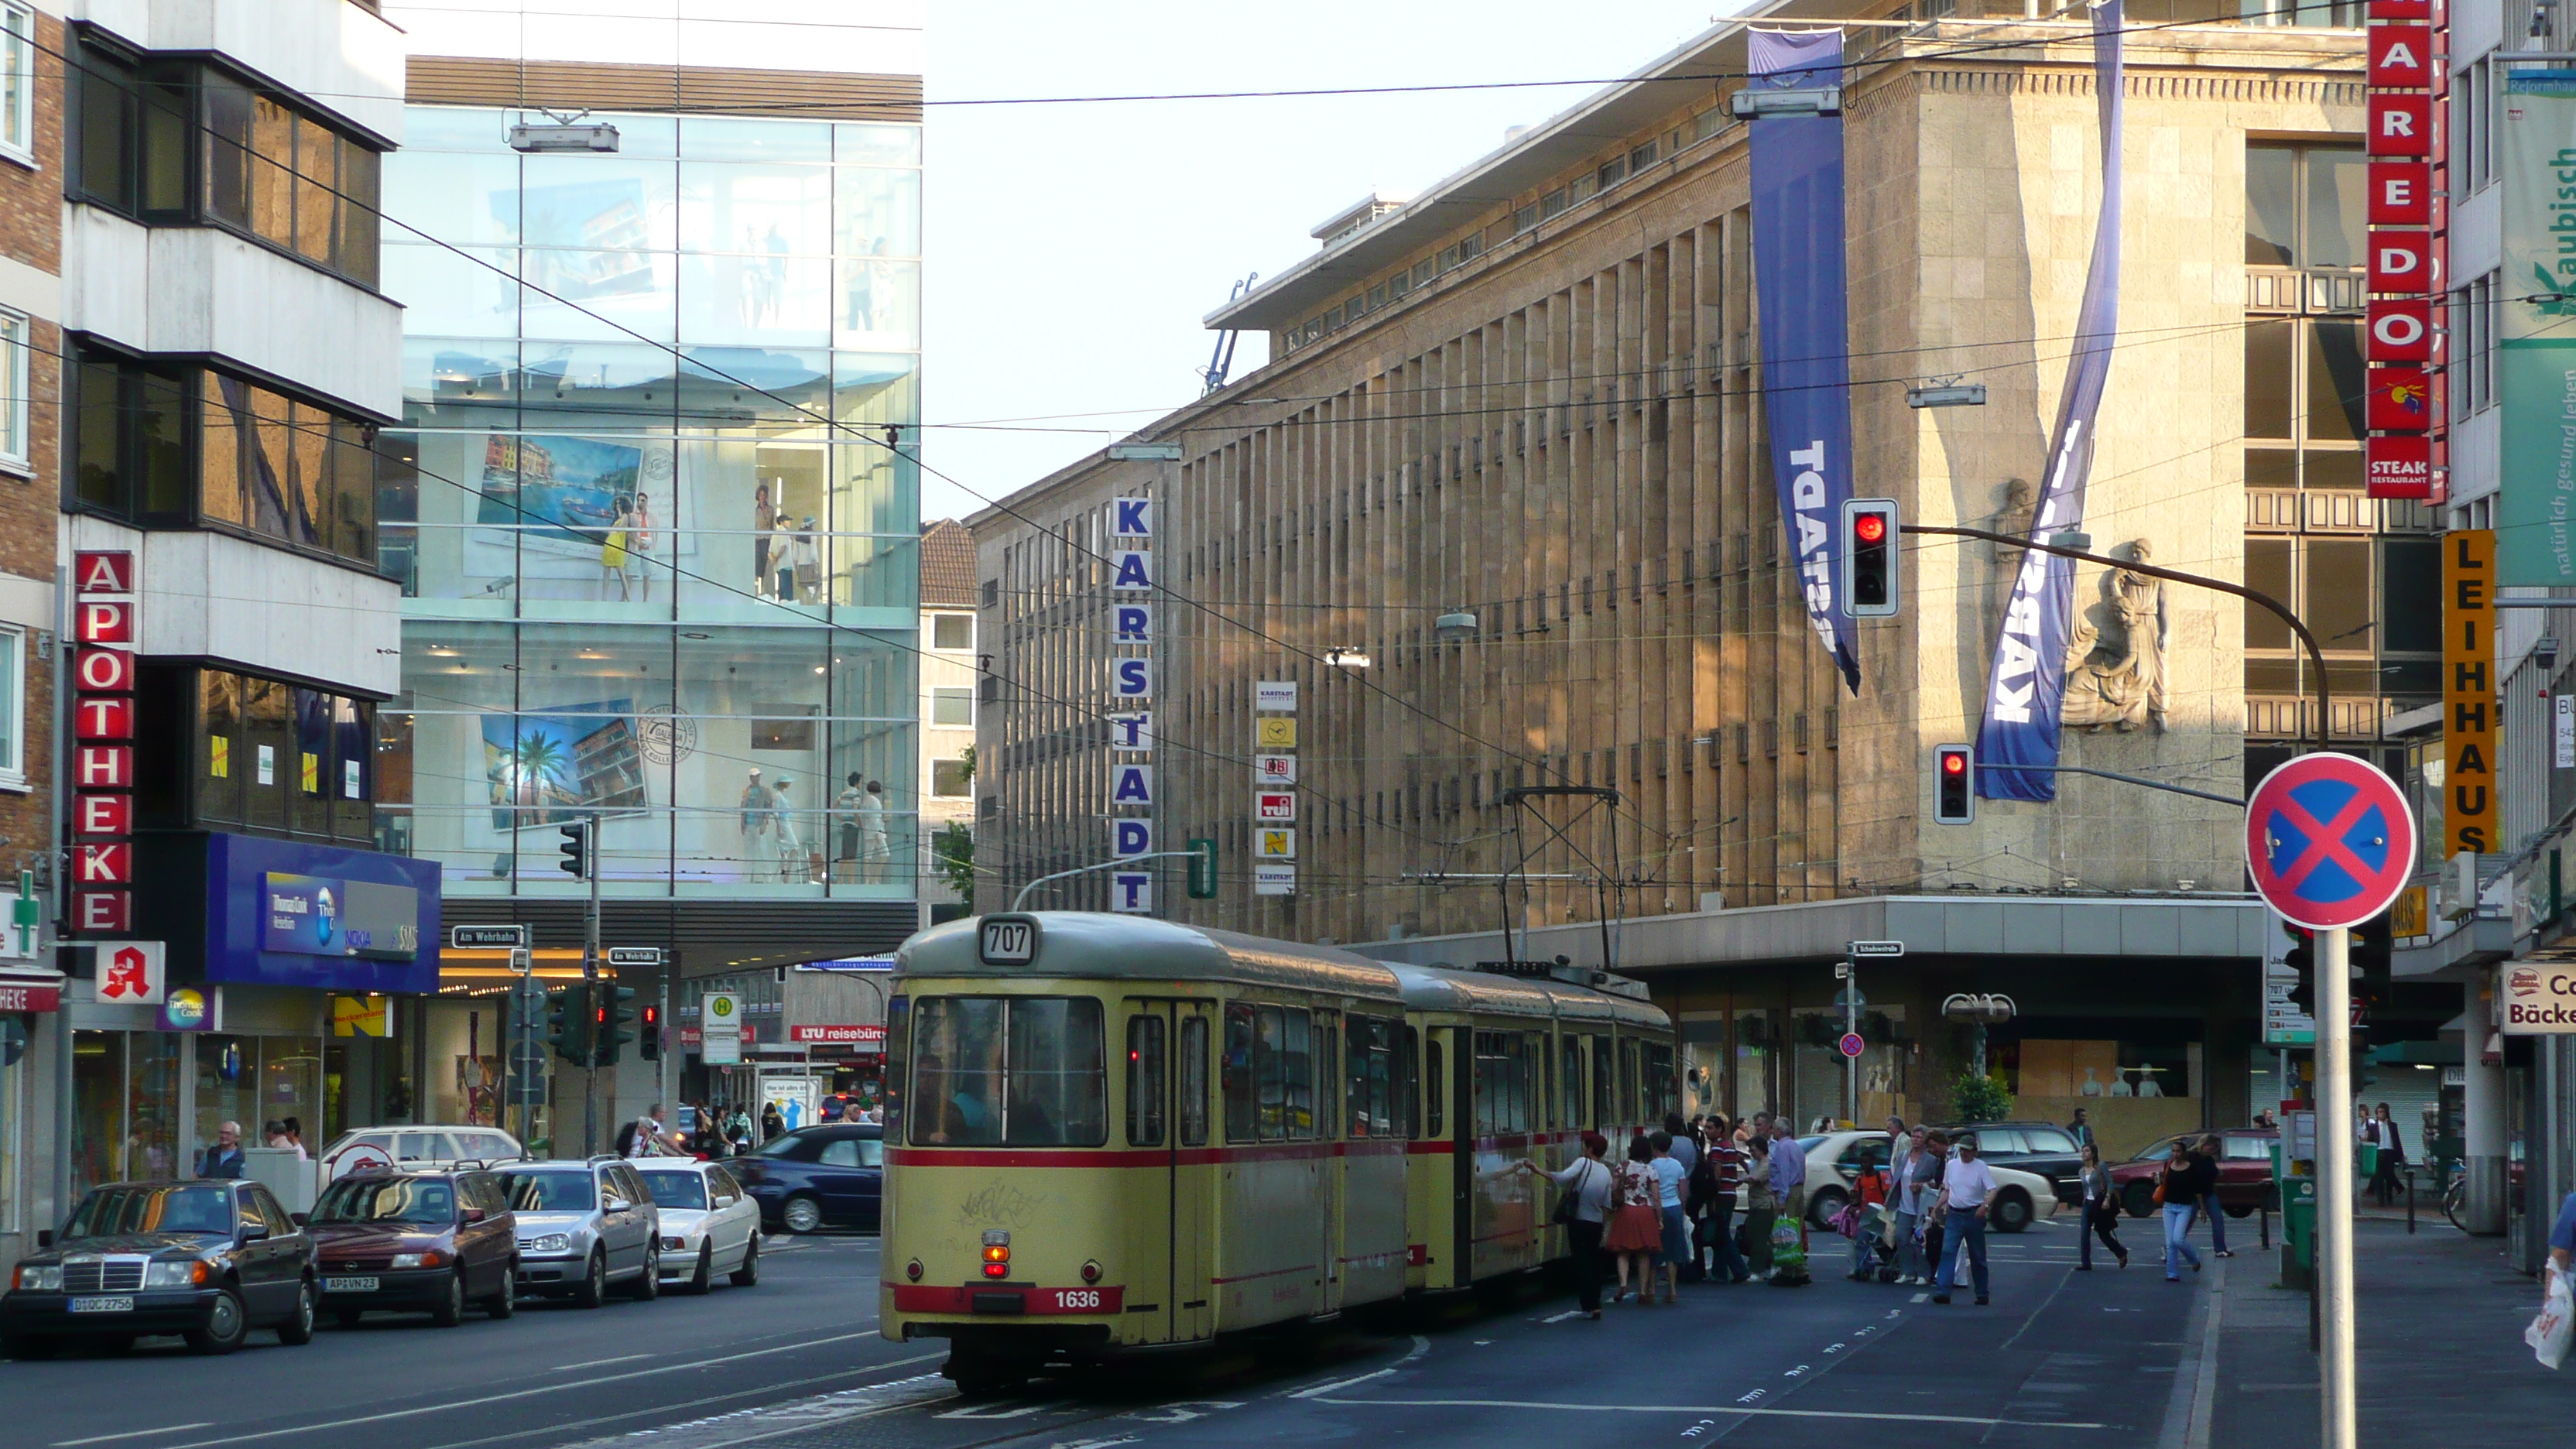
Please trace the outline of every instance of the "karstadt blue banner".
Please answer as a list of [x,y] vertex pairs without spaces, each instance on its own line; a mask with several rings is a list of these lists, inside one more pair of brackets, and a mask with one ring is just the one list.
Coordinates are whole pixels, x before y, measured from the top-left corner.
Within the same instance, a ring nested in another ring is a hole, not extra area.
[[[2092,7],[2102,181],[2101,202],[2069,367],[2030,533],[2034,541],[2081,527],[2094,448],[2095,426],[2116,341],[2122,218],[2123,53],[2121,0],[2106,0]],[[1977,792],[1984,798],[2047,802],[2057,797],[2055,773],[2019,767],[2056,765],[2060,759],[2062,706],[2074,604],[2075,560],[2026,550],[2005,607],[1994,650],[1977,749]]]
[[[1853,467],[1850,425],[1843,124],[1839,115],[1756,119],[1750,123],[1751,207],[1764,397],[1780,509],[1809,620],[1855,695],[1860,681],[1851,622],[1838,613],[1839,567],[1834,539],[1842,504],[1852,496]],[[1783,89],[1835,86],[1843,82],[1841,33],[1755,30],[1748,36],[1753,87]]]

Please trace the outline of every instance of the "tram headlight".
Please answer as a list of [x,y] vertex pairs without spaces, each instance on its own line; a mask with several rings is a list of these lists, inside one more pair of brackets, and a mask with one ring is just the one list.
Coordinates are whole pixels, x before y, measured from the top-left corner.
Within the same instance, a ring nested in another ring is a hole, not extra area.
[[1098,1284],[1103,1274],[1103,1269],[1096,1260],[1086,1260],[1081,1267],[1080,1275],[1086,1285]]

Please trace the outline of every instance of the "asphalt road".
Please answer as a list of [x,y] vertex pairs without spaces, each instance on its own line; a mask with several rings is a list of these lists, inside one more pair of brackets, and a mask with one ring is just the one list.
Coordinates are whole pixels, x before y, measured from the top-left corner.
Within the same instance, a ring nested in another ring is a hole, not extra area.
[[203,1449],[236,1444],[431,1449],[486,1445],[604,1449],[975,1449],[996,1444],[1048,1449],[1404,1440],[1436,1446],[1644,1436],[1692,1445],[1891,1431],[1911,1448],[2155,1444],[2189,1389],[2198,1283],[2166,1285],[2135,1227],[2136,1267],[2076,1274],[2073,1231],[2064,1219],[1995,1241],[1994,1306],[1933,1305],[1922,1291],[1843,1280],[1839,1240],[1818,1239],[1818,1282],[1800,1289],[1694,1286],[1677,1307],[1616,1306],[1592,1323],[1538,1285],[1499,1301],[1460,1301],[1284,1338],[1253,1339],[1190,1358],[1146,1360],[1125,1374],[1037,1384],[1025,1397],[967,1403],[938,1374],[938,1344],[891,1345],[874,1334],[876,1242],[857,1237],[773,1240],[760,1287],[605,1308],[527,1307],[515,1321],[442,1330],[396,1319],[325,1332],[304,1350],[257,1345],[227,1360],[143,1347],[133,1357],[0,1365],[0,1400],[12,1405],[4,1441],[31,1449]]

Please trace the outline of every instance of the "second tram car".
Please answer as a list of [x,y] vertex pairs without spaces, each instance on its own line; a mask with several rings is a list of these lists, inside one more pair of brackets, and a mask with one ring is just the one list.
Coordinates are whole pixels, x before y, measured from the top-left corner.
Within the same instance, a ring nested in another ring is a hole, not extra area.
[[1532,1270],[1568,1251],[1546,1188],[1512,1168],[1524,1155],[1559,1166],[1586,1128],[1619,1141],[1662,1118],[1677,1099],[1669,1018],[1644,1000],[1547,979],[1381,963],[1349,953],[1130,916],[1066,912],[972,918],[935,927],[905,943],[889,1012],[881,1328],[888,1339],[949,1338],[949,1375],[970,1393],[1007,1390],[1046,1364],[1177,1345]]

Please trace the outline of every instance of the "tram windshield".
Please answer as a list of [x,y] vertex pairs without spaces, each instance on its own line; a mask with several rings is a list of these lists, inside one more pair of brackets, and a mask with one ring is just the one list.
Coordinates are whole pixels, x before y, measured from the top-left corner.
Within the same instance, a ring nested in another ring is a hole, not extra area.
[[1096,1146],[1106,1142],[1107,1119],[1101,1003],[1087,998],[1009,997],[927,997],[914,1001],[913,1080],[910,1139],[914,1144],[966,1146]]

